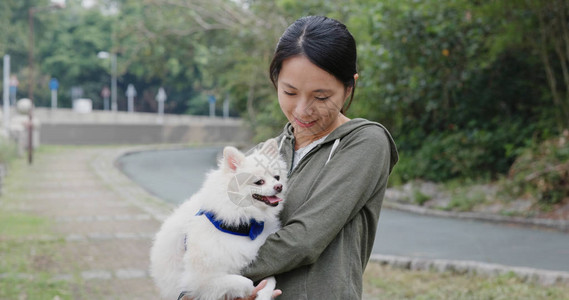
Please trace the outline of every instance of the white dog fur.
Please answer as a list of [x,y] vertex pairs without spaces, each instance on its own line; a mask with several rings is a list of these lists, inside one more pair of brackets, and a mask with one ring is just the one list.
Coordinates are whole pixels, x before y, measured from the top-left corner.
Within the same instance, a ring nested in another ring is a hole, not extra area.
[[[253,151],[251,155],[246,156],[233,147],[225,147],[218,169],[207,174],[206,179],[200,190],[176,209],[165,221],[156,236],[151,251],[151,261],[150,272],[164,299],[175,300],[183,290],[192,298],[202,300],[214,300],[249,296],[254,288],[253,282],[239,274],[241,270],[253,261],[259,248],[270,234],[278,230],[279,226],[278,214],[282,208],[278,196],[284,192],[283,187],[286,176],[286,164],[280,157],[276,140],[272,139],[264,143],[262,147]],[[224,225],[236,226],[242,223],[249,223],[251,219],[264,223],[264,228],[260,235],[253,240],[249,237],[230,234],[217,229],[206,215],[199,214],[200,211],[212,212],[217,220],[222,220]],[[275,286],[274,278],[270,277],[267,286],[258,294],[257,299],[270,300]]]

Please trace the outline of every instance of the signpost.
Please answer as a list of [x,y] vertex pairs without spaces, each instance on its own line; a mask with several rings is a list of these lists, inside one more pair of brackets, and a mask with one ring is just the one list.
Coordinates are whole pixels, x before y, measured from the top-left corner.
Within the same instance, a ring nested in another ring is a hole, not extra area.
[[103,102],[104,110],[107,111],[110,109],[109,96],[110,98],[111,93],[110,89],[106,86],[104,86],[101,92],[101,96],[103,97]]
[[157,121],[160,125],[161,124],[163,123],[164,107],[164,102],[166,101],[167,97],[167,96],[163,88],[161,87],[160,87],[156,96],[156,99],[158,103],[158,117]]
[[226,96],[224,100],[223,107],[223,116],[224,118],[228,118],[229,116],[229,102],[230,102],[229,98],[229,94],[226,94]]
[[7,137],[9,134],[8,128],[9,126],[9,120],[10,116],[9,115],[10,111],[9,94],[9,90],[8,86],[9,82],[10,64],[10,55],[4,55],[3,60],[3,122],[4,130]]
[[129,84],[127,88],[126,94],[128,101],[128,112],[130,113],[134,112],[134,97],[137,95],[136,90],[132,84]]
[[59,83],[57,79],[56,78],[52,78],[49,83],[49,85],[51,92],[51,109],[53,110],[57,109],[58,104],[57,103],[57,91],[59,87]]
[[9,90],[10,94],[10,106],[14,106],[16,102],[16,98],[17,90],[19,83],[19,82],[16,75],[11,75],[9,84],[10,84]]
[[209,95],[208,99],[209,105],[210,117],[215,117],[215,105],[216,99],[214,95]]
[[110,58],[111,64],[111,109],[114,113],[118,110],[117,97],[117,58],[116,53],[111,53],[104,51],[100,51],[102,52],[98,52],[97,56],[101,59],[106,59]]

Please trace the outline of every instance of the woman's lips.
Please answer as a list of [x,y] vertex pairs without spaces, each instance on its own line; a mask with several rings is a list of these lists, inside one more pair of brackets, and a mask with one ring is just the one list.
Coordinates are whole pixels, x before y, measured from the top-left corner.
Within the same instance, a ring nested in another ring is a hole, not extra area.
[[296,118],[295,117],[295,121],[300,127],[307,128],[313,126],[316,122],[317,121],[305,122],[304,122]]

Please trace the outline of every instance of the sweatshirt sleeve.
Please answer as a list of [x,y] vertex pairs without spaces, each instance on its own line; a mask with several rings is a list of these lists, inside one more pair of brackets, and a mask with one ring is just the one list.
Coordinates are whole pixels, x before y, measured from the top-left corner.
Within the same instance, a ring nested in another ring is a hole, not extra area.
[[330,161],[323,168],[321,172],[315,172],[315,178],[305,182],[315,181],[307,190],[308,195],[306,201],[294,212],[292,216],[280,230],[269,236],[264,245],[260,248],[257,258],[250,266],[243,270],[243,274],[255,281],[274,275],[289,271],[298,267],[314,263],[345,225],[361,210],[368,200],[374,197],[381,188],[385,188],[391,167],[390,154],[390,141],[384,130],[374,126],[360,128],[357,133],[353,133],[341,140],[340,145],[335,151]]

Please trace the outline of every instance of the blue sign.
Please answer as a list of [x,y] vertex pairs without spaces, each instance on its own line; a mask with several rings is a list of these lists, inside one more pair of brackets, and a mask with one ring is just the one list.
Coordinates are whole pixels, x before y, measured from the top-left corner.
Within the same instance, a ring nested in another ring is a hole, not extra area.
[[58,80],[56,78],[52,78],[49,83],[50,90],[57,90],[59,86]]
[[217,101],[216,100],[214,95],[209,95],[208,99],[209,101],[209,103],[213,104]]

